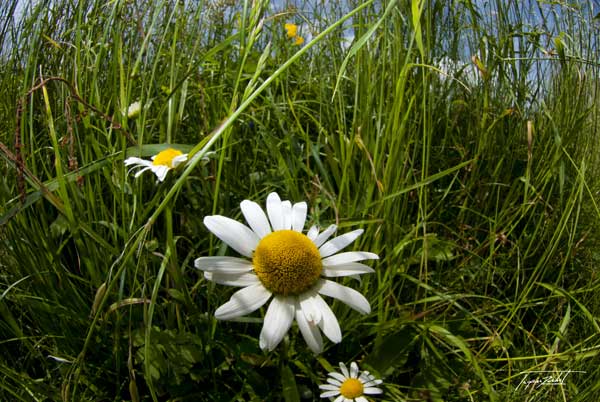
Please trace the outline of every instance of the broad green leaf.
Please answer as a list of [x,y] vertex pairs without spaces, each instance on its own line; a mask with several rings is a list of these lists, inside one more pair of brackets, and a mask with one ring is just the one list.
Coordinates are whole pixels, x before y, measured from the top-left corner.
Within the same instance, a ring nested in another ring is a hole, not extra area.
[[391,374],[396,367],[403,366],[406,362],[410,351],[416,339],[415,332],[411,327],[406,326],[399,331],[386,336],[383,340],[376,345],[371,353],[365,358],[365,363],[375,369],[383,375]]
[[283,395],[285,402],[300,402],[300,398],[295,379],[292,371],[289,366],[285,365],[281,371],[281,375],[282,389]]

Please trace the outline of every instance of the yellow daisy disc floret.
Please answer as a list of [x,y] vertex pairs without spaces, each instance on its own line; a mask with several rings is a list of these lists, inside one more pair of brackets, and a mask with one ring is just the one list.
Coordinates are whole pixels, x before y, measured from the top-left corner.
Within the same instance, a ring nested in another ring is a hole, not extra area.
[[262,238],[255,250],[253,257],[253,264],[255,273],[266,288],[275,294],[288,295],[297,295],[303,293],[314,285],[319,278],[322,270],[321,256],[315,244],[304,234],[291,230],[280,230],[271,233]]
[[173,159],[178,156],[183,154],[178,150],[171,148],[169,148],[162,151],[155,156],[152,163],[157,166],[160,165],[166,166],[173,169]]
[[341,394],[346,398],[351,399],[356,398],[363,395],[364,387],[362,382],[355,378],[347,378],[342,384],[339,390]]

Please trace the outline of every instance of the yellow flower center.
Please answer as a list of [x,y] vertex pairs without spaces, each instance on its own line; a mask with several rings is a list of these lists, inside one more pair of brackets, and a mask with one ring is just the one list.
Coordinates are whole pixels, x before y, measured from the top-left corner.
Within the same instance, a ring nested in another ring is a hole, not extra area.
[[289,38],[293,38],[296,36],[297,32],[297,25],[291,23],[287,23],[284,25],[286,32],[287,30],[287,35]]
[[344,397],[349,399],[356,398],[363,395],[364,387],[362,383],[358,379],[354,378],[347,378],[342,384],[340,388],[340,392]]
[[261,239],[254,253],[253,259],[254,271],[264,286],[273,293],[284,295],[297,295],[304,292],[314,285],[320,276],[322,269],[321,256],[315,244],[306,235],[290,230],[279,230],[271,233]]
[[175,167],[172,164],[174,158],[182,154],[182,152],[173,148],[169,148],[164,150],[157,154],[153,160],[153,165],[162,165],[171,168]]

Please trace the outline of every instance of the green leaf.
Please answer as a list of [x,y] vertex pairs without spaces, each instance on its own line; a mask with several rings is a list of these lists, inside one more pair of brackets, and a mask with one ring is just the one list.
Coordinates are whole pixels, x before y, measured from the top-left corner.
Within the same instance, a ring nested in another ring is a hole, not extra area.
[[299,394],[293,373],[289,366],[285,365],[281,371],[281,378],[284,401],[288,402],[299,402],[300,398]]
[[342,77],[346,70],[347,65],[349,61],[368,41],[373,35],[383,22],[388,16],[395,5],[396,1],[390,1],[387,6],[381,18],[369,28],[369,30],[356,41],[350,49],[341,66],[338,73],[334,89],[332,98],[334,98],[338,90]]
[[407,360],[409,352],[416,338],[414,331],[411,327],[404,327],[403,329],[387,336],[379,343],[367,357],[364,362],[379,372],[383,375],[391,374],[394,368],[405,364]]
[[51,223],[50,228],[50,232],[53,237],[56,238],[60,237],[65,234],[65,233],[69,228],[69,223],[64,215],[58,215],[54,222]]
[[484,389],[491,401],[497,400],[497,397],[490,385],[485,374],[479,364],[476,357],[472,354],[468,344],[461,338],[456,336],[445,328],[437,325],[433,325],[424,327],[433,334],[449,344],[458,348],[464,355],[466,359],[471,365],[473,369],[483,384]]

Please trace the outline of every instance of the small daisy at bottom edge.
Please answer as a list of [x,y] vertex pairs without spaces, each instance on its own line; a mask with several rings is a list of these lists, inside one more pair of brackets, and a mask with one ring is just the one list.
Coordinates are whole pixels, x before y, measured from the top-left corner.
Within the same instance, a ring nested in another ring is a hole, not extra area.
[[322,398],[329,398],[335,402],[369,402],[365,395],[374,395],[384,393],[381,388],[375,387],[383,382],[381,379],[377,379],[367,371],[360,372],[357,364],[353,361],[350,365],[350,371],[344,363],[340,362],[339,365],[342,372],[332,372],[328,373],[327,384],[319,385],[319,388],[324,391],[320,396]]

